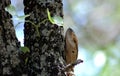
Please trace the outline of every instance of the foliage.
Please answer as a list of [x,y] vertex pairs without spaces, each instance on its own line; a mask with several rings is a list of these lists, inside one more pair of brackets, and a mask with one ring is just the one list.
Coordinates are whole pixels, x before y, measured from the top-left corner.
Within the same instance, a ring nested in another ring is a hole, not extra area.
[[49,9],[47,7],[47,13],[49,21],[53,24],[56,24],[60,26],[63,26],[63,21],[62,17],[58,16],[51,17]]
[[21,49],[20,50],[24,53],[30,52],[29,48],[24,46],[23,46],[19,48]]
[[10,5],[5,8],[5,12],[6,11],[11,14],[11,15],[16,17],[16,20],[24,20],[25,18],[30,16],[31,15],[26,15],[20,16],[18,15],[16,10],[14,6],[10,4]]
[[12,5],[10,5],[6,7],[5,10],[5,11],[9,12],[12,16],[17,16],[17,14],[14,6]]

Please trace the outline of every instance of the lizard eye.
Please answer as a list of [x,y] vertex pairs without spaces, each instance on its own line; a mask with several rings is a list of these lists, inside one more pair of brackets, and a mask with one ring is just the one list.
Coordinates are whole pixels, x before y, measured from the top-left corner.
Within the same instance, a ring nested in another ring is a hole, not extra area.
[[74,53],[74,51],[71,52]]

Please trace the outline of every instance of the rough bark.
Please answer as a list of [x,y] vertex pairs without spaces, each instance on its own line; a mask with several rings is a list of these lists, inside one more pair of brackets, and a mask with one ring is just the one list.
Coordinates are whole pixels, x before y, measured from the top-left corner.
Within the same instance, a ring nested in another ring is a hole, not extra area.
[[14,27],[12,23],[12,20],[10,18],[12,17],[9,13],[5,11],[5,7],[6,7],[10,4],[10,0],[0,0],[0,76],[14,76],[18,74],[16,73],[20,70],[18,64],[19,66],[20,59],[19,61],[18,51],[20,44],[19,46],[19,42],[16,37]]
[[[25,39],[24,40],[24,45],[30,49],[30,52],[24,53],[20,50],[20,46],[19,42],[16,37],[15,32],[15,30],[11,19],[12,17],[9,13],[5,11],[5,7],[6,7],[10,4],[10,0],[0,0],[0,43],[0,76],[65,76],[64,71],[61,69],[63,68],[65,63],[64,62],[63,56],[64,50],[64,37],[62,36],[63,28],[54,24],[54,25],[48,20],[47,15],[47,8],[50,10],[51,16],[55,16],[55,15],[63,17],[62,8],[62,1],[60,0],[50,0],[46,1],[42,0],[24,0],[25,9],[24,10],[25,14],[30,14],[30,16],[25,19],[26,21],[24,27],[25,27],[24,32]],[[28,61],[25,60],[28,59]]]
[[[64,72],[61,70],[64,66],[63,54],[64,48],[64,39],[61,32],[63,31],[63,27],[58,26],[54,24],[54,25],[48,20],[47,13],[47,8],[48,8],[51,14],[51,16],[55,16],[55,15],[63,17],[62,6],[62,1],[60,0],[24,0],[24,4],[25,8],[24,11],[26,15],[29,14],[31,15],[24,20],[28,21],[32,21],[30,22],[25,22],[24,28],[25,26],[24,32],[24,36],[25,40],[24,45],[30,49],[30,53],[25,57],[28,57],[27,67],[25,67],[29,69],[25,71],[27,75],[31,76],[35,75],[40,76],[65,76]],[[29,70],[29,74],[28,72]],[[33,25],[34,24],[36,25]]]

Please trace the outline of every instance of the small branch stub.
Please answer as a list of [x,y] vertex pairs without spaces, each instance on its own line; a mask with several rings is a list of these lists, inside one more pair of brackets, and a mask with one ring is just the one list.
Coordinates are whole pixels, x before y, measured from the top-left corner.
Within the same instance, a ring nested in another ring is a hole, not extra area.
[[63,69],[65,71],[68,69],[81,63],[83,63],[83,60],[79,59],[77,60],[76,61],[65,66]]

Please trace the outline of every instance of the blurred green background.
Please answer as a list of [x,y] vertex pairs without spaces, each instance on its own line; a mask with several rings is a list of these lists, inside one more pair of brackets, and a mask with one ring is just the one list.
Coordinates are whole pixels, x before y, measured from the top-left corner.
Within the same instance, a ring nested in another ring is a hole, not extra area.
[[120,24],[120,0],[63,0],[64,6],[64,26],[66,30],[69,27],[73,28],[78,38],[79,42],[79,54],[78,58],[83,59],[84,61],[84,63],[80,64],[75,67],[75,72],[76,76],[120,76]]
[[[78,58],[84,60],[84,63],[80,64],[75,67],[75,75],[78,76],[120,76],[120,34],[120,0],[63,0],[63,5],[64,11],[63,9],[64,15],[64,26],[65,30],[70,27],[74,30],[78,38],[79,42],[79,54]],[[12,4],[15,6],[17,11],[20,16],[24,15],[23,11],[24,7],[22,1],[24,0],[11,0]],[[16,27],[16,33],[19,40],[20,40],[22,44],[23,46],[23,36],[24,38],[23,31],[23,24],[25,23],[23,23]],[[21,21],[16,20],[13,16],[14,21],[14,25],[18,24]]]

